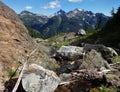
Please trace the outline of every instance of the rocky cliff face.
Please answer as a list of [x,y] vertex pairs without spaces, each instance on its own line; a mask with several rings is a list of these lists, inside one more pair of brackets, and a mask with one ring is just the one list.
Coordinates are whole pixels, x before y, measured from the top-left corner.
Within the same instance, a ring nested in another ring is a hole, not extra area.
[[[53,70],[54,69],[58,66],[56,61],[54,60],[56,59],[51,59],[49,56],[49,48],[42,44],[43,43],[37,43],[34,38],[34,41],[28,34],[28,32],[26,28],[18,17],[16,13],[11,9],[7,6],[1,2],[0,3],[0,92],[4,90],[5,89],[5,92],[11,92],[12,88],[13,86],[14,88],[14,83],[12,83],[16,81],[10,82],[13,80],[9,81],[8,81],[11,76],[12,76],[11,74],[15,72],[17,69],[16,76],[11,78],[12,79],[18,78],[20,71],[21,71],[25,61],[27,60],[28,63],[26,64],[35,64],[43,66],[45,68]],[[5,86],[6,88],[4,88],[4,84]],[[7,80],[8,82],[8,83],[6,82]]]
[[[32,47],[32,40],[28,34],[27,30],[20,20],[19,19],[16,13],[11,9],[0,1],[0,80],[2,80],[4,82],[3,80],[7,78],[5,77],[7,77],[9,73],[7,72],[11,69],[15,71],[19,65],[19,62],[24,62],[25,58],[30,51]],[[0,82],[0,88],[2,84]],[[1,87],[0,89],[2,89]]]

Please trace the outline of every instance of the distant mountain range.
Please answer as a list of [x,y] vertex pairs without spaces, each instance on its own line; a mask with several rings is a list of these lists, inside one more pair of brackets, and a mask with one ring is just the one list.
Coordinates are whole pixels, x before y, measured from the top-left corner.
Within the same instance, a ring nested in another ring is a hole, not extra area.
[[19,14],[20,19],[22,20],[25,25],[33,29],[35,29],[39,31],[40,33],[46,37],[50,37],[60,33],[63,32],[75,32],[79,31],[79,29],[95,30],[96,29],[100,27],[103,27],[110,18],[110,17],[105,15],[101,13],[96,13],[96,14],[90,11],[88,11],[80,9],[76,9],[68,12],[66,12],[62,10],[60,10],[52,15],[48,17],[48,16],[37,14],[31,13],[33,12],[24,11]]

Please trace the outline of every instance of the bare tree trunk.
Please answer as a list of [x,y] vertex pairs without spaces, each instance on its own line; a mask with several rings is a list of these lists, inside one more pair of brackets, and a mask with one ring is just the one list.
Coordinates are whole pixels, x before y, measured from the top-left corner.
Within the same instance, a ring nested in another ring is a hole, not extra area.
[[25,69],[27,67],[27,63],[29,59],[29,58],[37,49],[37,48],[33,50],[28,56],[25,63],[24,62],[23,68],[16,83],[12,91],[12,92],[16,92],[20,83],[21,80]]

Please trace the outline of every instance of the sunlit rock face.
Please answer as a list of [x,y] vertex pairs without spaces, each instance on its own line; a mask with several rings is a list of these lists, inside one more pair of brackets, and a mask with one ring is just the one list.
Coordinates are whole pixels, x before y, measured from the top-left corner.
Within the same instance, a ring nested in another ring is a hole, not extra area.
[[52,71],[46,69],[41,66],[40,66],[36,64],[32,64],[28,66],[30,67],[26,69],[23,75],[22,80],[22,85],[26,92],[54,92],[54,91],[57,87],[59,85],[60,81],[59,77]]
[[[28,54],[32,47],[31,44],[32,46],[32,40],[28,34],[27,30],[23,24],[19,19],[16,13],[11,9],[0,1],[0,79],[4,80],[5,79],[8,77],[8,71],[11,69],[15,70],[19,65],[19,62],[24,62],[27,54]],[[1,82],[0,85],[2,85]],[[1,87],[0,89],[2,89]]]

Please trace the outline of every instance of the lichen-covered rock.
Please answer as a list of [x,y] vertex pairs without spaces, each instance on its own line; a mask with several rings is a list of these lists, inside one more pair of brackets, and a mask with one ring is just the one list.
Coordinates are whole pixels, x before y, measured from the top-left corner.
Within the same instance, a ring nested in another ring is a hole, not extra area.
[[54,91],[57,87],[60,82],[60,80],[58,76],[52,71],[45,69],[41,66],[34,64],[29,65],[29,68],[26,70],[25,71],[22,78],[22,82],[23,88],[24,88],[26,92],[54,92]]
[[63,46],[56,52],[55,59],[60,63],[60,67],[61,68],[57,69],[57,72],[58,74],[63,73],[68,73],[72,71],[73,70],[78,69],[80,65],[82,62],[81,58],[82,60],[83,56],[84,53],[83,52],[83,47],[71,46]]
[[94,44],[82,43],[83,47],[84,47],[84,51],[87,52],[93,49],[99,52],[101,52],[104,57],[106,57],[106,59],[108,59],[118,55],[117,53],[113,48],[104,46],[105,45],[98,44]]
[[96,69],[100,70],[100,68],[105,67],[107,69],[112,69],[106,60],[102,57],[101,53],[100,53],[95,50],[93,48],[90,52],[86,53],[84,57],[83,56],[83,61],[80,67],[80,69],[94,68],[98,68]]
[[106,82],[115,87],[120,87],[120,72],[115,72],[117,73],[109,73],[105,75],[106,81]]
[[56,56],[56,57],[70,60],[73,60],[78,59],[76,58],[83,55],[83,47],[71,46],[63,46],[57,51]]

